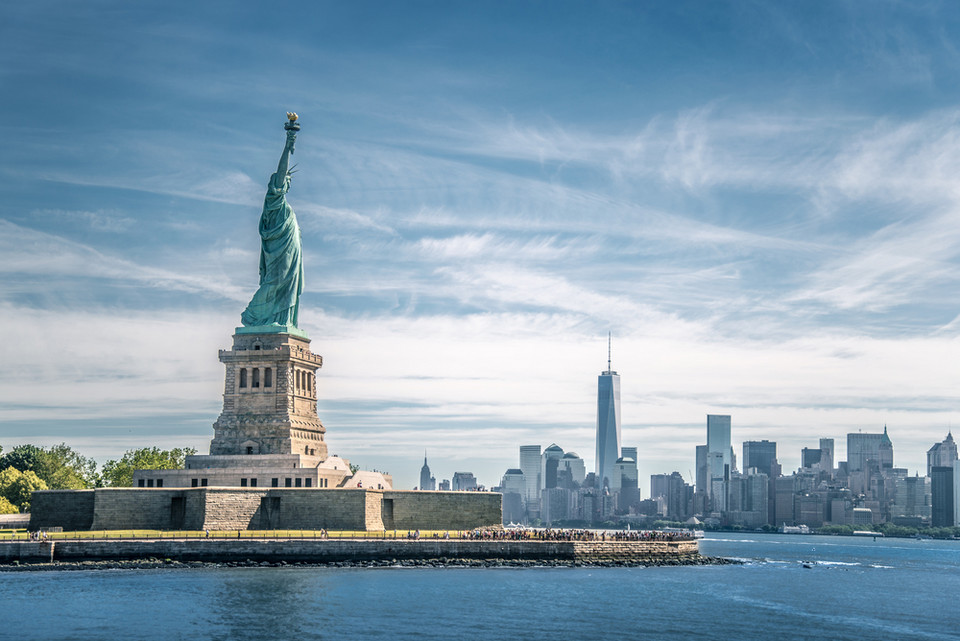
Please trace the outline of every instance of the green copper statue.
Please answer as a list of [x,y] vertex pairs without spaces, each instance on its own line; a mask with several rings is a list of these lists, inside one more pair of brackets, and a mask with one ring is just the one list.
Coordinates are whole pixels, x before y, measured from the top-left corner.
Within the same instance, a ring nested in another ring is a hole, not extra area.
[[285,197],[291,183],[291,172],[288,166],[289,156],[294,153],[294,143],[300,126],[297,122],[297,114],[288,112],[288,121],[285,126],[287,138],[276,172],[270,177],[259,225],[261,244],[259,271],[259,288],[241,316],[242,324],[247,328],[257,327],[277,331],[286,328],[296,328],[298,324],[299,299],[303,289],[303,275],[301,251],[301,235],[295,214]]

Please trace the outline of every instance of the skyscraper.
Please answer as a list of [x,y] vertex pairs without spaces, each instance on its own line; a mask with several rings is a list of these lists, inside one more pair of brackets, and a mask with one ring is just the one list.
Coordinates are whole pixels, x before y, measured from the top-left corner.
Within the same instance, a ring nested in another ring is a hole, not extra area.
[[952,437],[952,433],[949,431],[947,437],[941,442],[936,444],[928,450],[927,454],[928,476],[931,476],[931,468],[942,466],[952,466],[953,462],[958,460],[958,448]]
[[558,469],[558,478],[562,473],[565,477],[567,482],[571,488],[580,488],[584,483],[586,475],[584,460],[575,452],[566,452],[560,462]]
[[608,367],[598,378],[598,397],[596,451],[596,471],[599,487],[612,485],[615,465],[620,455],[621,431],[620,386],[620,376],[611,368],[610,347],[610,338],[608,334]]
[[931,505],[932,527],[952,527],[955,523],[955,516],[954,475],[957,465],[937,466],[931,468]]
[[777,462],[777,444],[768,440],[760,441],[747,441],[743,443],[743,467],[744,471],[754,468],[765,474],[771,475],[771,466]]
[[733,469],[733,455],[731,445],[731,415],[707,415],[707,490],[713,512],[723,512],[726,508],[726,484]]
[[541,459],[541,490],[546,489],[550,489],[558,487],[557,478],[558,469],[560,461],[563,457],[564,453],[562,449],[554,443],[547,447],[543,452]]
[[696,448],[696,460],[695,491],[703,495],[708,493],[707,487],[708,483],[707,479],[708,475],[707,464],[707,445],[698,445]]
[[952,465],[953,489],[952,493],[953,497],[953,513],[954,517],[953,526],[956,527],[960,524],[960,460],[955,460]]
[[866,470],[868,461],[874,461],[880,471],[892,469],[893,463],[893,447],[888,435],[886,425],[884,429],[882,434],[851,433],[847,435],[847,456],[848,472],[856,472]]
[[640,501],[640,494],[638,486],[638,471],[636,463],[633,459],[620,457],[615,463],[610,487],[611,491],[617,494],[617,505],[619,510],[623,511]]
[[502,478],[500,490],[503,495],[502,502],[503,524],[524,522],[525,514],[523,497],[526,489],[522,470],[515,468],[507,470]]
[[822,452],[820,449],[808,448],[804,447],[801,452],[801,467],[806,468],[811,468],[815,465],[819,466],[822,459]]
[[452,490],[457,491],[473,491],[478,489],[478,483],[473,473],[469,472],[455,472],[452,481]]
[[539,503],[541,487],[541,445],[526,445],[520,447],[520,468],[523,474],[525,486],[524,498],[526,509],[531,518],[539,517]]
[[830,438],[820,438],[819,443],[820,444],[821,458],[820,465],[822,470],[826,472],[831,476],[833,475],[834,465],[834,456],[835,448],[834,439]]
[[420,484],[419,489],[423,491],[426,490],[436,490],[436,482],[435,478],[431,476],[431,472],[427,462],[427,456],[425,451],[424,463],[420,472]]
[[731,415],[707,415],[707,447],[709,453],[719,453],[723,455],[723,464],[732,470],[733,464],[732,460],[731,437]]

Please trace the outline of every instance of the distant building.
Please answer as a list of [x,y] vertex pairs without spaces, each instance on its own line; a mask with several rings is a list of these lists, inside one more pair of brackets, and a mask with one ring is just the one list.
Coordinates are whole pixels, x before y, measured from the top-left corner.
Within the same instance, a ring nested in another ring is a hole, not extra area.
[[552,444],[543,451],[541,458],[541,475],[542,489],[550,489],[558,487],[557,478],[557,474],[560,462],[564,454],[563,450],[555,444]]
[[927,475],[932,476],[931,471],[933,467],[947,467],[952,466],[954,462],[958,460],[958,450],[957,445],[954,441],[950,431],[947,436],[942,442],[936,444],[927,451]]
[[451,483],[449,479],[443,479],[440,484],[438,489],[441,491],[451,491]]
[[817,449],[804,447],[801,452],[801,467],[806,468],[813,468],[815,465],[819,467],[821,460],[822,451],[818,448]]
[[611,367],[608,336],[608,368],[598,376],[597,426],[596,437],[596,471],[600,488],[612,484],[614,469],[617,460],[620,456],[621,430],[620,376]]
[[781,474],[781,468],[777,459],[777,443],[767,440],[759,441],[744,441],[743,446],[743,465],[745,473],[749,474],[751,469],[767,475],[768,479],[767,498],[768,496],[766,522],[775,525],[780,525],[776,519],[776,505],[775,498],[776,494],[775,481]]
[[525,490],[525,479],[521,469],[515,468],[507,469],[502,478],[500,487],[503,494],[516,493],[522,497]]
[[669,493],[670,475],[666,474],[654,474],[650,476],[650,498],[654,500],[662,497],[666,497]]
[[853,514],[852,519],[852,524],[855,526],[863,526],[872,525],[874,520],[873,517],[873,512],[870,508],[864,507],[857,507],[852,510]]
[[708,453],[720,453],[723,457],[723,465],[732,470],[733,466],[731,443],[731,415],[707,415],[707,447]]
[[754,468],[763,473],[769,475],[773,464],[777,463],[777,443],[766,440],[760,441],[747,441],[743,442],[743,467],[744,471]]
[[452,481],[452,489],[455,491],[470,491],[477,490],[478,484],[473,473],[469,472],[455,472]]
[[420,482],[419,489],[422,491],[431,491],[436,489],[436,479],[431,474],[431,472],[427,462],[427,456],[425,452],[424,463],[420,472]]
[[708,483],[707,479],[708,475],[707,462],[707,445],[698,445],[696,448],[696,467],[695,490],[698,493],[705,496],[708,492]]
[[618,495],[617,504],[617,509],[622,512],[627,512],[629,508],[639,502],[640,496],[638,485],[638,469],[635,460],[621,457],[615,461],[613,482],[610,488],[612,492]]
[[541,519],[548,526],[559,521],[570,519],[571,507],[571,501],[575,499],[576,494],[565,489],[559,488],[542,489],[541,496]]
[[848,473],[851,473],[868,470],[868,461],[875,461],[880,471],[893,468],[893,448],[892,443],[887,433],[887,427],[885,426],[882,434],[859,433],[851,433],[847,435],[847,465]]
[[830,476],[833,476],[835,457],[835,446],[834,439],[828,438],[821,438],[819,442],[821,455],[820,466],[821,470],[825,472]]
[[[733,524],[738,524],[751,528],[758,528],[768,523],[769,488],[768,475],[754,468],[749,468],[745,475],[735,475],[731,478],[730,487],[730,504],[736,502],[736,513],[728,512],[728,521]],[[734,478],[739,482],[734,484]]]
[[731,417],[727,415],[707,415],[707,496],[710,502],[712,512],[721,513],[727,509],[727,484],[734,469],[733,454],[731,443]]
[[954,504],[953,509],[954,520],[953,523],[954,527],[960,526],[960,461],[954,461],[952,466],[953,472],[953,500]]
[[956,463],[951,466],[936,466],[931,469],[931,515],[933,527],[951,527],[955,525],[957,513],[955,503],[955,474],[957,467]]
[[511,468],[506,471],[501,480],[500,490],[503,495],[502,503],[503,509],[503,524],[525,522],[525,506],[524,501],[525,479],[521,469],[517,468]]
[[774,514],[775,520],[774,525],[778,526],[787,525],[795,525],[795,502],[794,498],[796,494],[796,475],[789,476],[781,476],[774,481],[775,493],[775,510]]
[[[582,458],[575,452],[566,452],[560,462],[558,470],[558,482],[561,487],[566,487],[570,489],[576,489],[581,487],[585,484],[586,475],[585,464]],[[560,483],[559,478],[562,474],[564,478],[564,482]]]
[[539,518],[539,508],[541,485],[541,445],[525,445],[520,447],[520,468],[523,472],[525,484],[524,500],[527,512],[531,518]]
[[892,518],[896,520],[916,518],[925,523],[929,523],[932,516],[932,491],[929,477],[915,476],[895,479],[895,496],[891,511]]
[[670,474],[655,474],[650,476],[650,499],[658,502],[658,506],[662,506],[660,513],[670,519],[680,521],[689,517],[690,504],[693,497],[693,488],[686,483],[680,473],[676,471]]

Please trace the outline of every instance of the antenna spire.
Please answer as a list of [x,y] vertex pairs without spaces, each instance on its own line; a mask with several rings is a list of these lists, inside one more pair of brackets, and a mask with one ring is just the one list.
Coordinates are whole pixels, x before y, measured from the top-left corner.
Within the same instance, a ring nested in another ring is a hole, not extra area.
[[612,371],[611,364],[611,338],[612,332],[608,331],[608,372]]

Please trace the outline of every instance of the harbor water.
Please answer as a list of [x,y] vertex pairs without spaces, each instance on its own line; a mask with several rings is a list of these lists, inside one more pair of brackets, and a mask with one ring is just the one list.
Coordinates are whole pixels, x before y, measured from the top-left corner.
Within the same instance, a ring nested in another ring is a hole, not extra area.
[[701,543],[702,554],[742,559],[742,565],[641,568],[315,568],[281,567],[11,572],[0,573],[0,602],[4,616],[0,639],[229,640],[266,639],[635,639],[819,639],[848,640],[960,639],[960,542],[950,541],[799,535],[709,533]]

